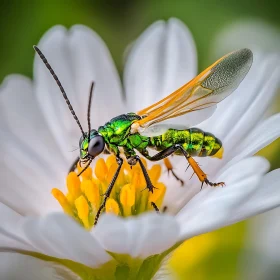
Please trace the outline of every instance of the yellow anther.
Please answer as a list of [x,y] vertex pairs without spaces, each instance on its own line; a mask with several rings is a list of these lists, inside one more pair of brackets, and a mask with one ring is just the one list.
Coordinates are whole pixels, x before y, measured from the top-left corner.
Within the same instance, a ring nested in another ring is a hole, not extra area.
[[160,207],[162,203],[166,190],[166,186],[162,183],[158,183],[155,185],[156,189],[154,189],[153,193],[150,193],[149,196],[149,202],[154,202],[156,203],[158,207]]
[[155,184],[159,179],[161,175],[161,166],[158,164],[154,165],[153,165],[151,169],[148,172],[150,176],[150,178],[153,184]]
[[132,168],[131,167],[126,160],[124,160],[123,165],[124,169],[129,173],[133,172],[132,171]]
[[134,166],[133,169],[131,182],[133,186],[135,186],[136,189],[143,189],[144,186],[145,188],[146,183],[143,173],[140,167],[136,166]]
[[100,203],[100,198],[99,189],[97,185],[91,180],[84,180],[81,184],[81,188],[83,189],[85,194],[87,198],[91,203],[95,211],[97,211],[98,208]]
[[118,167],[118,165],[116,161],[112,164],[111,165],[107,174],[106,180],[108,181],[106,182],[110,182],[112,179],[114,175],[115,174]]
[[135,203],[135,188],[133,187],[131,188],[130,184],[128,184],[123,187],[122,187],[120,195],[120,201],[123,207],[125,217],[131,215],[131,208]]
[[70,195],[72,199],[71,198],[72,202],[74,200],[81,195],[80,183],[81,183],[76,173],[74,172],[70,172],[67,177],[67,188]]
[[79,218],[80,218],[86,228],[87,228],[91,227],[89,225],[88,214],[89,216],[89,207],[87,202],[84,196],[80,195],[82,196],[78,197],[75,201],[75,204]]
[[147,166],[147,161],[143,158],[141,158],[141,160],[147,170],[148,167]]
[[97,178],[101,181],[103,181],[105,179],[108,172],[108,168],[103,158],[101,158],[97,160],[95,168],[95,174]]
[[[81,174],[81,176],[84,180],[91,179],[92,179],[92,169],[93,168],[89,167]],[[84,168],[85,167],[81,167],[79,164],[79,162],[77,166],[78,172],[81,172]]]
[[82,175],[83,178],[88,179],[92,179],[92,172],[93,174],[92,169],[91,167],[88,167],[86,171],[84,171],[84,173]]
[[131,188],[130,184],[128,184],[122,187],[120,196],[120,200],[123,206],[128,206],[132,207],[135,203],[135,190],[132,188]]
[[54,188],[51,192],[53,196],[54,196],[61,206],[63,208],[64,212],[70,215],[74,215],[73,214],[71,206],[68,201],[64,194],[58,189]]
[[117,215],[119,214],[119,207],[118,203],[114,200],[115,199],[109,198],[106,203],[106,213],[111,213]]
[[110,155],[106,160],[106,164],[109,170],[109,168],[110,168],[112,164],[116,162],[116,157],[114,155]]
[[149,191],[142,188],[139,192],[138,195],[138,213],[141,213],[147,210],[147,204],[149,196]]
[[[69,173],[66,181],[68,190],[64,195],[59,189],[53,189],[52,194],[60,204],[64,211],[82,224],[88,229],[93,226],[95,217],[98,210],[104,199],[101,195],[105,193],[109,185],[119,166],[114,155],[110,155],[105,161],[102,157],[96,161],[94,172],[89,167],[79,178],[75,172]],[[106,212],[124,216],[137,215],[148,210],[153,210],[150,202],[154,202],[159,207],[161,207],[166,190],[165,184],[158,183],[161,173],[161,165],[154,165],[147,171],[152,183],[156,187],[152,195],[146,188],[148,186],[139,163],[131,167],[124,158],[123,166],[120,171],[109,198],[106,202],[105,209]],[[147,169],[147,161],[141,158],[144,165]],[[82,169],[78,164],[77,168],[80,173]]]
[[123,186],[125,183],[125,179],[126,181],[124,170],[125,170],[123,166],[120,171],[119,175],[117,179],[116,185],[121,186]]

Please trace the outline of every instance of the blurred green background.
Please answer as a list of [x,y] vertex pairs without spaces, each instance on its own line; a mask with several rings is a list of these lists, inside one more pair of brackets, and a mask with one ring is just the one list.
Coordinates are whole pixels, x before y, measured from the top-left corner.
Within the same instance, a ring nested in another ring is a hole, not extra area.
[[[69,27],[74,24],[84,24],[92,28],[103,38],[110,50],[121,74],[123,69],[123,53],[127,45],[141,34],[141,32],[156,20],[176,17],[182,20],[190,29],[194,37],[198,51],[199,65],[200,71],[214,60],[210,54],[211,42],[221,28],[240,19],[260,19],[275,26],[280,28],[280,1],[242,0],[207,0],[184,1],[176,0],[123,0],[119,1],[109,0],[82,0],[78,1],[70,0],[20,0],[16,1],[0,0],[0,29],[1,45],[0,60],[1,64],[0,71],[0,77],[1,83],[6,75],[13,73],[19,73],[32,77],[32,68],[34,53],[32,45],[37,43],[44,32],[54,25],[59,24]],[[241,279],[240,272],[240,265],[241,253],[248,251],[248,258],[252,257],[251,247],[245,244],[245,237],[248,222],[243,222],[236,225],[192,239],[179,248],[171,260],[171,265],[181,279]],[[259,153],[269,158],[274,169],[280,166],[279,152],[280,148],[279,140]],[[243,258],[243,262],[248,261]]]

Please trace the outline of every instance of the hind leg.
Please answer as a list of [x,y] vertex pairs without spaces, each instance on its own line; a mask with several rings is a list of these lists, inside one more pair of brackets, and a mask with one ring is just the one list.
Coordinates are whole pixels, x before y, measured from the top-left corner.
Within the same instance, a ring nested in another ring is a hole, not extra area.
[[225,184],[224,182],[214,183],[210,182],[207,177],[206,173],[204,173],[197,163],[185,150],[181,145],[177,144],[174,145],[164,150],[153,156],[149,156],[147,152],[143,153],[144,156],[148,159],[152,161],[158,161],[163,159],[169,156],[175,152],[179,150],[180,150],[187,160],[189,164],[192,168],[194,172],[197,176],[202,184],[201,187],[202,189],[203,184],[209,185],[213,187],[222,186],[226,185]]
[[175,179],[181,183],[181,187],[182,186],[184,185],[184,181],[178,177],[174,171],[174,169],[169,159],[167,157],[163,159],[163,160],[169,174],[171,171],[171,173]]

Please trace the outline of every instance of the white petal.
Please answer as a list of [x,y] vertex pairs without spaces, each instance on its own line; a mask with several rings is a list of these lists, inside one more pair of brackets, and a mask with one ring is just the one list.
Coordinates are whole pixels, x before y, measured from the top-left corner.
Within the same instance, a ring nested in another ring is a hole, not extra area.
[[120,79],[109,51],[104,43],[97,33],[86,27],[81,25],[76,25],[70,29],[69,41],[73,65],[74,78],[77,97],[79,98],[79,114],[82,120],[86,121],[86,110],[88,103],[88,99],[89,89],[91,81],[95,82],[91,113],[92,119],[91,121],[92,127],[97,129],[100,125],[103,125],[112,118],[120,114],[125,113],[124,102],[122,94]]
[[262,181],[260,186],[244,204],[240,206],[240,210],[231,218],[230,222],[232,223],[240,221],[252,216],[272,209],[280,206],[280,190],[279,186],[280,176],[280,169],[276,169],[265,175]]
[[[33,167],[37,173],[42,173],[42,179],[45,173],[50,177],[55,177],[58,172],[65,170],[66,163],[55,142],[47,128],[46,123],[40,110],[34,94],[33,88],[30,80],[25,77],[18,75],[11,75],[6,78],[1,86],[0,103],[0,124],[1,134],[3,138],[1,142],[1,146],[3,149],[1,152],[3,161],[13,153],[15,149],[20,149],[25,156],[31,158],[34,162]],[[15,154],[14,162],[21,160],[20,155]],[[14,169],[18,168],[18,164],[11,164]],[[43,166],[48,169],[42,169]],[[53,178],[57,180],[60,178]]]
[[156,254],[161,253],[169,248],[178,241],[178,233],[179,229],[178,225],[173,217],[165,215],[159,215],[155,213],[148,213],[137,217],[131,217],[124,219],[111,215],[103,215],[100,220],[97,226],[93,229],[92,233],[104,248],[108,251],[121,254],[128,254],[135,258],[137,257],[144,258]]
[[[0,254],[0,279],[7,280],[39,280],[37,279],[44,280],[63,279],[76,280],[80,279],[66,268],[52,263],[43,261],[32,257],[15,253],[10,253],[6,252]],[[63,274],[63,278],[59,278],[62,276]]]
[[[93,124],[96,125],[100,120],[101,124],[112,112],[112,116],[118,111],[122,111],[117,107],[121,104],[119,100],[120,96],[120,89],[119,80],[111,58],[107,49],[104,44],[98,36],[85,27],[76,26],[69,33],[62,26],[56,26],[47,32],[41,40],[39,46],[47,58],[59,78],[78,117],[84,126],[84,130],[87,131],[87,124],[81,121],[86,119],[87,106],[86,105],[88,99],[90,83],[93,80],[96,84],[95,93],[97,100],[93,99],[94,106],[92,112],[94,116]],[[71,143],[77,145],[81,133],[66,104],[58,87],[43,63],[36,54],[34,69],[36,92],[42,111],[53,134],[59,145],[60,149],[68,160],[71,161],[77,157],[77,153],[68,153],[71,149]],[[115,109],[109,109],[110,100],[114,100],[114,105]],[[96,110],[97,116],[95,114],[94,110]]]
[[[0,202],[2,202],[19,213],[23,215],[38,215],[52,211],[56,209],[61,210],[61,208],[57,202],[52,196],[49,189],[47,192],[47,185],[44,183],[38,183],[41,179],[33,174],[31,179],[27,173],[31,171],[30,168],[24,169],[22,165],[20,171],[20,178],[18,176],[19,174],[15,174],[13,168],[11,171],[7,166],[0,164],[0,171],[1,182],[0,191]],[[27,169],[28,172],[24,173]],[[28,184],[29,181],[32,184]],[[48,187],[52,187],[51,185]]]
[[227,182],[225,187],[216,188],[206,187],[194,197],[188,203],[179,213],[177,217],[178,222],[181,224],[181,238],[186,239],[196,235],[204,233],[230,224],[233,216],[240,212],[242,207],[261,183],[261,175],[267,171],[269,166],[267,161],[265,159],[258,157],[246,159],[232,166],[217,178],[217,180]]
[[246,47],[256,51],[279,52],[280,38],[279,31],[276,27],[265,22],[260,20],[253,20],[242,20],[238,21],[226,26],[218,33],[217,37],[213,39],[212,44],[212,52],[216,58],[217,58],[226,53],[242,48]]
[[30,251],[34,249],[25,239],[23,235],[22,231],[20,228],[20,226],[24,219],[24,217],[14,211],[2,203],[0,203],[1,220],[0,225],[0,246],[1,250],[4,248],[6,248],[24,250],[28,250]]
[[124,82],[127,100],[130,110],[135,112],[159,100],[189,81],[196,75],[197,67],[196,50],[192,36],[186,26],[180,21],[176,19],[170,19],[167,23],[159,21],[150,26],[140,37],[133,46],[125,66],[124,75]]
[[261,255],[264,260],[265,258],[270,265],[276,262],[280,263],[280,254],[278,246],[274,245],[280,243],[280,237],[279,233],[280,229],[279,217],[280,213],[280,207],[275,209],[268,212],[257,216],[249,221],[248,226],[247,241],[251,247],[253,247],[257,252],[260,257]]
[[277,114],[264,121],[257,126],[237,147],[234,151],[236,155],[227,165],[232,164],[246,157],[251,156],[255,154],[260,150],[268,145],[278,138],[279,138],[280,134],[280,114]]
[[92,235],[81,227],[69,217],[64,214],[54,213],[42,218],[30,218],[26,219],[22,226],[22,227],[27,239],[37,251],[54,257],[69,259],[93,267],[97,267],[104,263],[108,262],[111,258],[100,245]]

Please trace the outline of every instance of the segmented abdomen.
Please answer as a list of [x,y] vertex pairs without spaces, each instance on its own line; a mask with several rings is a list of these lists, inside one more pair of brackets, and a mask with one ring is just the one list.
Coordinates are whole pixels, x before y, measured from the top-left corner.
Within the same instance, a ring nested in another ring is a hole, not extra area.
[[[222,147],[221,141],[212,134],[207,132],[202,131],[201,129],[195,128],[192,128],[184,130],[169,129],[163,134],[159,136],[151,137],[149,143],[149,147],[154,148],[160,151],[165,149],[175,144],[181,144],[188,153],[192,156],[197,156],[201,157],[210,156],[214,156]],[[180,154],[179,150],[177,154]]]

